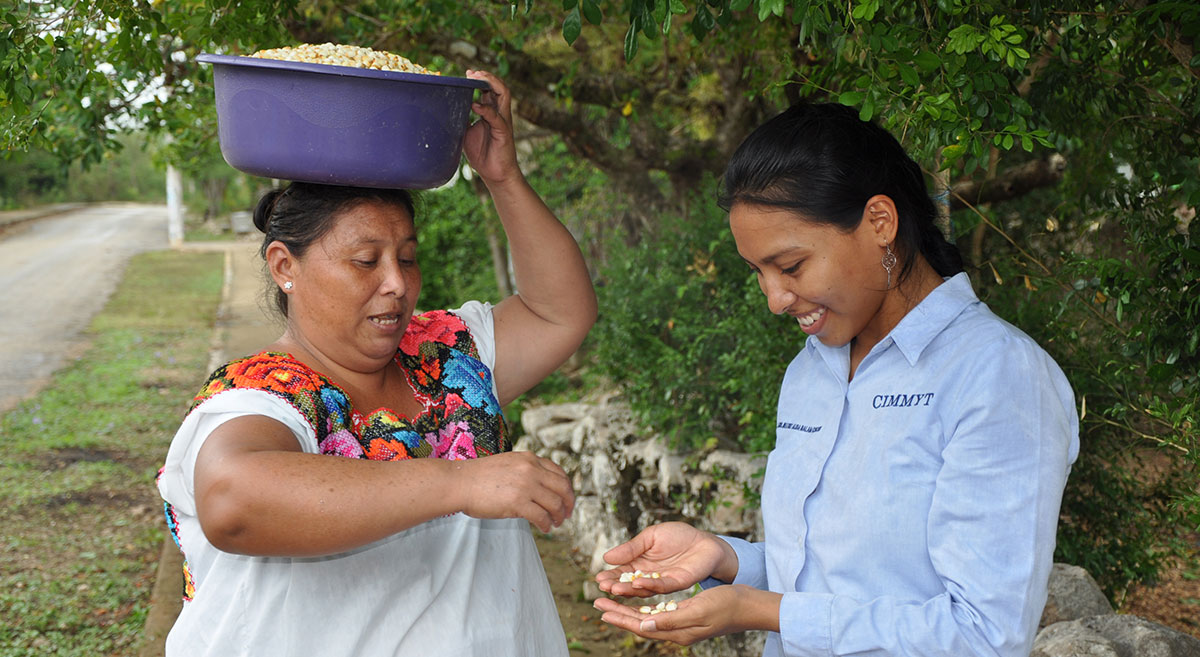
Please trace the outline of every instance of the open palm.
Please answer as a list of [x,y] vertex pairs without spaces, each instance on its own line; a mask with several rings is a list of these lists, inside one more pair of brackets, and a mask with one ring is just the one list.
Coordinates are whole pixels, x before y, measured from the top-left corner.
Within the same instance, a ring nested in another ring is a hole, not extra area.
[[[722,562],[724,554],[718,538],[707,532],[703,532],[683,523],[672,522],[649,527],[627,542],[608,551],[604,557],[605,561],[617,567],[597,574],[596,579],[601,589],[614,595],[642,597],[686,589],[711,576]],[[620,582],[621,573],[638,571],[648,574],[657,573],[660,577],[643,576],[628,582]]]

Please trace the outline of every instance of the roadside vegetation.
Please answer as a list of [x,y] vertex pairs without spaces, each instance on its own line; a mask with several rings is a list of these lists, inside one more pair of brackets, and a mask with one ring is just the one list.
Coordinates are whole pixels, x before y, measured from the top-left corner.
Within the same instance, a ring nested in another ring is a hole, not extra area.
[[57,373],[47,388],[0,417],[0,432],[5,444],[0,461],[0,580],[0,657],[25,657],[32,654],[83,656],[136,654],[166,527],[154,481],[171,436],[203,378],[222,280],[221,254],[154,252],[136,256],[127,267],[124,279],[86,334],[91,344],[83,355]]
[[[192,182],[190,213],[203,219],[250,206],[254,185],[232,173],[219,157],[211,69],[196,62],[198,52],[241,54],[285,44],[332,41],[396,51],[453,76],[468,68],[496,70],[513,90],[531,180],[584,246],[601,298],[601,317],[573,378],[556,378],[548,388],[570,396],[595,385],[618,389],[650,431],[696,453],[717,444],[758,452],[771,446],[775,387],[799,337],[767,314],[714,206],[715,182],[734,147],[753,126],[796,100],[841,102],[894,131],[925,168],[934,196],[944,204],[946,234],[958,243],[977,293],[996,313],[1031,334],[1060,362],[1074,389],[1081,418],[1081,455],[1066,489],[1056,559],[1087,568],[1118,605],[1133,588],[1184,566],[1194,582],[1200,525],[1200,247],[1191,233],[1200,199],[1200,6],[1193,1],[1113,0],[1010,3],[999,0],[945,0],[917,3],[827,0],[577,0],[511,3],[414,2],[395,0],[280,0],[121,4],[17,1],[0,24],[0,143],[11,163],[46,152],[65,162],[106,163],[124,125],[148,132]],[[451,191],[430,193],[422,231],[443,265],[426,279],[462,283],[462,290],[427,289],[426,302],[510,293],[502,236],[484,191],[463,179]]]

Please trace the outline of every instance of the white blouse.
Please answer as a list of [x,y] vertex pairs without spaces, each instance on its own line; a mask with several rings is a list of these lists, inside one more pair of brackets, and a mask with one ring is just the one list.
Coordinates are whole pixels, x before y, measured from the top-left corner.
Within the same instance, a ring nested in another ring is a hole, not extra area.
[[[566,642],[549,585],[526,520],[477,520],[460,513],[432,520],[366,546],[340,554],[310,558],[256,557],[225,553],[209,544],[195,515],[193,478],[196,456],[208,435],[225,421],[245,415],[264,415],[289,426],[305,453],[319,453],[316,434],[300,412],[279,397],[261,390],[235,389],[218,393],[195,408],[186,418],[172,442],[158,485],[163,498],[174,508],[179,540],[197,589],[167,638],[167,656],[260,657],[307,655],[359,657],[450,655],[485,655],[492,657],[567,656]],[[485,366],[494,366],[494,342],[491,306],[474,302],[454,311],[468,326]]]

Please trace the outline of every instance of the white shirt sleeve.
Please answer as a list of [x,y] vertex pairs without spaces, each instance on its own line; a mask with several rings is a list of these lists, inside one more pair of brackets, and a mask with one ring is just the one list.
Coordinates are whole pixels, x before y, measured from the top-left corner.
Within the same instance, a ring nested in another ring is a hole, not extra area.
[[190,516],[195,516],[194,491],[194,469],[198,453],[206,440],[217,427],[234,418],[250,415],[262,415],[282,423],[291,430],[302,450],[307,453],[318,453],[316,435],[301,412],[278,396],[262,390],[246,389],[234,389],[221,392],[203,402],[188,414],[172,441],[158,481],[158,487],[163,498],[180,512]]
[[450,311],[462,319],[467,326],[478,350],[480,360],[490,370],[494,370],[495,360],[495,343],[493,307],[491,303],[476,301],[468,301],[461,307]]

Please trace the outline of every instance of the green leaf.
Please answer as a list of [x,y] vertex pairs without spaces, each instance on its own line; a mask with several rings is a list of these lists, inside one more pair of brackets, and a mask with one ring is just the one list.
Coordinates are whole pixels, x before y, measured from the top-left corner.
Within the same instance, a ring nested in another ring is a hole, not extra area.
[[904,63],[900,63],[898,66],[901,79],[907,84],[912,87],[918,87],[920,84],[920,79],[918,74],[914,68]]
[[568,11],[572,10],[576,8],[579,0],[562,0],[563,11]]
[[582,7],[584,16],[592,25],[599,25],[602,21],[602,13],[600,7],[595,0],[582,0]]
[[657,26],[665,22],[667,17],[669,14],[669,7],[667,3],[663,2],[655,2],[652,8],[651,13],[653,23]]
[[965,152],[965,147],[961,144],[952,144],[942,148],[942,154],[945,164],[949,164],[958,160]]
[[739,12],[744,11],[749,8],[753,0],[733,0],[730,4],[730,9]]
[[758,0],[759,4],[758,11],[758,17],[761,22],[766,20],[769,15],[773,14],[782,17],[785,9],[785,0]]
[[844,105],[853,106],[857,106],[863,101],[864,93],[857,91],[849,91],[839,94],[838,98],[838,102]]
[[581,32],[582,24],[579,8],[577,6],[568,13],[563,22],[562,31],[562,35],[568,44],[572,44],[579,36]]
[[941,59],[936,55],[928,51],[921,51],[916,54],[913,59],[914,63],[925,71],[933,71],[937,69],[941,66]]
[[1167,364],[1161,363],[1156,363],[1147,370],[1148,376],[1153,380],[1160,382],[1164,381],[1170,378],[1173,373],[1175,368]]
[[1023,149],[1028,152],[1032,152],[1033,148],[1033,142],[1031,137],[1027,135],[1021,135],[1021,144]]
[[627,62],[632,60],[636,54],[638,49],[638,42],[637,38],[639,26],[631,23],[630,27],[626,34],[624,42],[624,55]]
[[875,105],[873,97],[867,96],[864,101],[863,105],[860,109],[859,116],[860,120],[865,121],[870,121],[874,114],[875,109]]
[[683,14],[687,12],[687,9],[682,0],[670,0],[669,5],[669,9],[670,13],[677,14]]
[[726,7],[719,12],[716,17],[716,24],[723,28],[729,28],[733,21],[733,13]]

